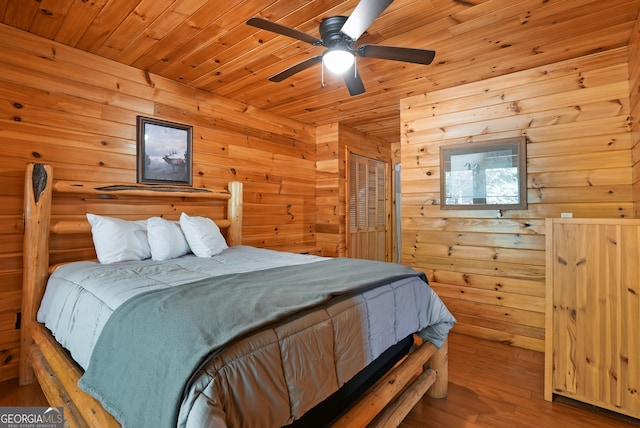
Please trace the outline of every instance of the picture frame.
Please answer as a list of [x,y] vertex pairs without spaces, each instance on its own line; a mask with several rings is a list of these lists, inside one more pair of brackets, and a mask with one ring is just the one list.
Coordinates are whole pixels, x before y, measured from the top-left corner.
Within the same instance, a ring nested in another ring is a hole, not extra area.
[[440,146],[440,173],[441,209],[484,210],[493,209],[504,210],[508,209],[517,210],[527,209],[526,137],[516,137],[475,143]]
[[137,116],[137,183],[149,183],[179,185],[192,186],[192,138],[193,130],[192,126],[144,116]]

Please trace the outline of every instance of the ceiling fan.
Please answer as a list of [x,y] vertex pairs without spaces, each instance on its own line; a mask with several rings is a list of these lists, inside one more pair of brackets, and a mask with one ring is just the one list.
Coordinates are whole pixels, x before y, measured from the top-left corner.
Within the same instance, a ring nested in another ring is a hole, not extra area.
[[381,45],[365,44],[354,47],[355,43],[371,24],[394,0],[361,0],[350,16],[334,16],[323,19],[319,26],[320,38],[280,24],[258,17],[254,17],[248,20],[246,24],[262,29],[283,35],[318,46],[327,48],[323,54],[309,58],[269,78],[270,81],[279,82],[318,63],[322,62],[328,68],[332,70],[333,64],[337,64],[336,73],[341,73],[351,96],[357,95],[365,92],[364,85],[357,70],[355,60],[356,56],[408,62],[429,65],[435,57],[435,51],[431,50]]

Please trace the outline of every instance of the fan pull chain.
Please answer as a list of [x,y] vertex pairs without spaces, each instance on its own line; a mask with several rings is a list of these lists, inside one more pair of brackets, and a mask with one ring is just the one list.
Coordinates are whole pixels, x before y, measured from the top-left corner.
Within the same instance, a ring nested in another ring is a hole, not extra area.
[[321,88],[323,88],[325,87],[324,76],[324,61],[322,61],[321,70]]

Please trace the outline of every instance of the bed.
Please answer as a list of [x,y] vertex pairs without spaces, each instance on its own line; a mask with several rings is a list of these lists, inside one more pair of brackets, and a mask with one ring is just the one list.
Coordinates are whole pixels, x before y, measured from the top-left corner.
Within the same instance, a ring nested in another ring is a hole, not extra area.
[[[345,389],[354,403],[329,418],[332,427],[397,426],[424,393],[439,399],[447,395],[447,333],[455,321],[419,274],[400,265],[284,253],[244,246],[241,242],[242,184],[229,182],[228,190],[214,191],[182,187],[152,186],[103,186],[88,188],[81,184],[52,179],[52,169],[49,165],[29,164],[25,178],[25,229],[22,339],[21,383],[39,381],[51,405],[64,406],[69,426],[121,426],[141,426],[141,420],[151,426],[219,427],[232,426],[311,426],[317,415],[335,411],[322,406],[343,400]],[[55,213],[51,222],[53,193],[63,195],[93,195],[94,201],[120,199],[169,198],[181,200],[204,200],[211,209],[229,247],[207,258],[189,254],[138,263],[126,261],[108,264],[87,260],[50,266],[75,250],[49,249],[50,235],[72,236],[92,230],[88,222]],[[283,288],[281,292],[262,289],[270,280]],[[50,290],[66,288],[68,293],[56,298]],[[101,278],[108,283],[86,284],[85,279]],[[215,322],[203,319],[210,313],[220,314]],[[124,373],[121,380],[113,381],[115,371]],[[144,278],[137,286],[129,275]],[[78,321],[83,314],[93,316],[90,321]],[[226,327],[207,330],[209,324],[219,325]],[[365,270],[374,275],[374,280],[366,279]],[[203,309],[196,309],[196,303],[206,302]],[[68,311],[66,321],[57,317]],[[209,346],[200,346],[194,336]],[[134,383],[122,383],[137,376]]]

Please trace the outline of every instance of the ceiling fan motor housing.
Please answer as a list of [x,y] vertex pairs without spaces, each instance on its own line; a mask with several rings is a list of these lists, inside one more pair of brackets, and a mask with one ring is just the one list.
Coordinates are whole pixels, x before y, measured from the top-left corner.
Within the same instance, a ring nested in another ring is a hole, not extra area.
[[328,48],[339,46],[350,48],[354,41],[340,31],[348,18],[345,16],[333,16],[322,20],[319,29],[323,45]]

